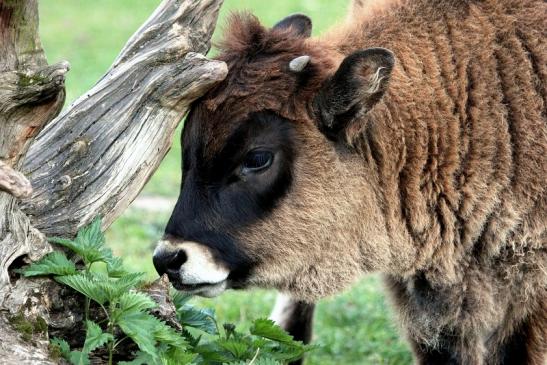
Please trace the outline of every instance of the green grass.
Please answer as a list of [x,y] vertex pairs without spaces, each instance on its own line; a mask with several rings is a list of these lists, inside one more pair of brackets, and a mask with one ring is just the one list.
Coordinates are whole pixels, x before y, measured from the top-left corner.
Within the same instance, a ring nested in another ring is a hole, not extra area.
[[[67,102],[71,102],[90,88],[108,68],[128,38],[152,12],[160,1],[154,0],[40,0],[41,30],[42,41],[50,63],[65,59],[72,64],[67,79]],[[315,325],[315,341],[323,346],[311,354],[306,363],[310,365],[343,364],[409,364],[411,359],[408,347],[399,336],[390,313],[377,276],[371,276],[364,279],[346,293],[320,302],[317,309]],[[124,257],[129,267],[148,273],[150,278],[156,277],[151,261],[154,242],[160,237],[170,212],[151,212],[132,208],[121,216],[107,232],[107,238],[116,253]],[[300,11],[310,16],[314,23],[314,34],[318,34],[345,16],[347,0],[277,0],[273,1],[255,0],[226,0],[221,12],[219,25],[213,38],[218,39],[221,35],[225,18],[230,11],[248,9],[259,17],[264,24],[271,25],[288,14]],[[220,320],[233,321],[244,327],[249,326],[251,319],[267,316],[275,299],[275,293],[271,291],[253,290],[245,292],[229,292],[215,299],[194,299],[198,305],[214,307]],[[176,199],[180,182],[180,163],[179,128],[173,147],[141,194],[150,195],[160,195],[170,199]]]

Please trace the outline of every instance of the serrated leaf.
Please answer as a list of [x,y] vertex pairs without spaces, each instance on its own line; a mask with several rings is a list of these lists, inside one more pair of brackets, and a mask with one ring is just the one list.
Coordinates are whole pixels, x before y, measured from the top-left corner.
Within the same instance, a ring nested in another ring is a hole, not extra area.
[[118,307],[116,311],[117,317],[123,313],[138,312],[142,312],[156,307],[158,305],[147,294],[139,292],[126,292],[121,295],[118,301]]
[[152,316],[156,321],[156,325],[154,333],[154,338],[159,342],[163,344],[167,344],[174,347],[182,348],[187,344],[185,340],[180,333],[179,333],[173,328],[156,318]]
[[283,343],[290,344],[294,344],[293,337],[286,332],[273,321],[269,319],[256,319],[250,329],[250,333],[256,336],[264,337],[265,338]]
[[131,289],[139,286],[142,282],[145,274],[141,272],[135,272],[133,273],[129,273],[117,279],[111,278],[108,281],[113,284],[116,293],[115,294],[116,297],[120,297],[123,293],[127,292]]
[[23,275],[27,277],[33,276],[44,275],[69,275],[77,273],[74,263],[67,258],[63,252],[55,251],[48,254],[38,261],[33,263],[23,270]]
[[250,362],[246,361],[233,362],[226,365],[283,365],[283,363],[269,358],[263,358],[257,357],[254,361]]
[[219,339],[216,343],[221,347],[231,353],[236,359],[241,360],[246,360],[252,358],[252,354],[250,353],[249,348],[246,344],[240,341],[231,339],[227,340],[223,339]]
[[285,362],[296,360],[302,357],[306,351],[303,347],[297,346],[284,345],[279,343],[271,342],[265,346],[261,348],[269,357],[278,361]]
[[108,298],[107,295],[103,289],[101,283],[91,279],[83,274],[74,274],[76,275],[59,276],[54,278],[55,280],[70,287],[88,297],[98,303],[102,305],[106,302]]
[[170,346],[176,348],[183,349],[186,343],[183,337],[172,328],[156,318],[149,314],[141,312],[139,313],[134,312],[122,314],[117,323],[124,333],[136,343],[140,350],[155,359],[161,354],[155,346],[156,342],[160,343],[164,346]]
[[108,333],[104,333],[98,324],[88,320],[86,323],[86,337],[82,351],[87,354],[93,351],[97,348],[102,346],[109,341],[113,341],[114,339],[112,335]]
[[142,351],[138,351],[135,358],[131,361],[126,361],[118,362],[118,365],[163,365],[160,360],[161,359],[152,357],[151,355],[147,353]]
[[283,363],[273,359],[269,358],[260,357],[256,359],[251,363],[250,361],[247,365],[283,365]]
[[79,230],[75,239],[71,240],[58,237],[53,237],[49,238],[50,242],[58,244],[68,248],[74,252],[83,259],[84,263],[88,266],[95,262],[99,262],[99,261],[107,263],[113,257],[111,249],[104,246],[105,240],[103,233],[101,231],[101,222],[100,218],[96,218],[91,224]]
[[214,311],[210,309],[200,309],[193,307],[189,305],[185,305],[177,309],[177,318],[182,325],[198,329],[207,333],[216,335],[218,332],[216,322],[214,318]]
[[191,364],[197,358],[197,354],[185,351],[181,348],[177,347],[170,347],[166,350],[160,351],[160,355],[161,361],[163,365],[180,365]]
[[130,273],[123,276],[119,278],[112,278],[105,274],[101,272],[90,272],[89,274],[99,285],[103,289],[108,299],[106,300],[111,301],[116,300],[122,296],[122,295],[139,286],[142,281],[143,273]]
[[110,277],[114,277],[118,278],[128,274],[129,272],[124,268],[123,264],[123,260],[119,257],[111,257],[111,258],[107,260],[107,272],[109,276]]
[[89,265],[96,262],[107,262],[111,259],[113,255],[111,249],[103,247],[97,244],[95,245],[91,245],[85,248],[82,258],[83,258],[85,263]]
[[132,312],[122,314],[118,319],[117,323],[124,333],[136,343],[140,350],[150,355],[154,358],[158,357],[155,347],[156,340],[155,342],[154,334],[156,327],[156,323],[151,316],[146,313],[136,313]]
[[229,363],[237,360],[230,352],[226,351],[216,344],[216,342],[211,342],[209,343],[205,343],[197,346],[192,350],[199,354],[202,359],[204,360],[203,364],[218,363]]
[[69,361],[74,365],[90,365],[90,361],[88,355],[80,351],[75,350],[70,352],[69,357]]
[[98,215],[90,224],[84,227],[79,230],[75,239],[75,242],[79,243],[81,246],[96,245],[98,244],[102,246],[105,242],[105,237],[101,230],[101,226],[102,220]]
[[251,337],[252,339],[252,346],[255,348],[263,348],[268,345],[271,341],[267,339],[260,337]]
[[178,291],[171,291],[171,295],[172,299],[174,305],[177,310],[181,308],[188,303],[188,302],[192,297],[192,295],[186,294],[182,292]]
[[70,357],[70,346],[65,340],[58,338],[54,337],[56,338],[51,338],[50,343],[53,345],[58,347],[62,356],[66,359],[68,360]]
[[183,328],[181,332],[181,334],[186,341],[190,347],[194,347],[198,345],[202,337],[201,335],[196,337],[193,336],[187,329]]
[[181,365],[190,364],[196,358],[196,354],[186,352],[180,349],[175,348],[167,346],[162,346],[159,350],[160,353],[159,358],[155,358],[145,352],[139,351],[136,353],[136,357],[131,361],[126,361],[118,362],[118,365]]
[[69,239],[67,239],[59,237],[48,237],[48,242],[53,243],[67,248],[74,252],[80,256],[82,256],[83,251],[85,247],[80,247],[77,243]]

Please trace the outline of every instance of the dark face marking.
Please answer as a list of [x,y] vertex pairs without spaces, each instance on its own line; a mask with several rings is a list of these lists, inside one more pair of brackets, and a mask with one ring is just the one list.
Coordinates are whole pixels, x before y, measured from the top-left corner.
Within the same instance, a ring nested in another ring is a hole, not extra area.
[[207,121],[197,112],[192,112],[187,119],[182,138],[183,151],[183,174],[180,195],[165,231],[166,235],[170,235],[186,241],[192,241],[208,246],[217,260],[224,262],[230,270],[229,281],[232,287],[242,287],[253,266],[258,264],[241,250],[234,237],[236,233],[268,215],[290,188],[292,179],[293,145],[294,134],[291,122],[271,112],[254,113],[246,120],[239,122],[218,151],[211,153],[210,137],[215,131],[207,130]]

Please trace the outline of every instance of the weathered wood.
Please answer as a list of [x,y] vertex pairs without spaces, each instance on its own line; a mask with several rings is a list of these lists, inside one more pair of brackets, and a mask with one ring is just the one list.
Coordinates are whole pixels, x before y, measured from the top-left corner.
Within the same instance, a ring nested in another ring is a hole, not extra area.
[[[57,115],[64,101],[64,75],[68,70],[68,63],[62,63],[48,67],[38,36],[38,9],[36,0],[0,0],[0,171],[0,238],[0,358],[2,363],[16,363],[49,364],[47,348],[47,336],[32,335],[35,345],[29,352],[29,346],[6,322],[13,314],[9,310],[17,311],[24,306],[29,314],[36,308],[32,291],[29,287],[25,288],[25,294],[20,296],[14,295],[8,271],[17,258],[38,259],[51,249],[40,232],[32,227],[28,218],[19,208],[17,198],[31,192],[28,181],[17,171],[21,160],[34,137],[40,129]],[[12,299],[17,299],[18,305],[5,305],[10,299],[10,294]]]
[[[25,184],[20,174],[13,172],[19,168],[19,163],[35,135],[43,126],[57,115],[64,101],[64,75],[68,70],[68,64],[64,62],[51,66],[47,66],[37,31],[38,23],[37,0],[13,0],[0,3],[0,162],[4,175],[2,179],[3,190],[13,191],[17,182]],[[16,258],[27,255],[35,259],[42,256],[49,248],[42,235],[31,226],[27,217],[20,211],[15,197],[0,191],[0,299],[5,294],[9,281],[8,268]]]
[[136,196],[169,149],[174,131],[190,103],[226,76],[227,70],[225,63],[208,60],[192,51],[204,53],[209,49],[209,39],[214,28],[221,1],[217,0],[199,1],[165,1],[130,40],[105,76],[88,92],[71,105],[69,109],[53,122],[39,135],[29,151],[23,170],[29,177],[34,189],[32,196],[25,200],[23,208],[30,215],[35,226],[48,235],[71,235],[97,215],[102,214],[105,228],[121,213]]
[[23,174],[13,169],[6,164],[0,161],[0,191],[4,191],[16,197],[23,197],[31,195],[32,189],[30,183]]
[[[59,286],[49,279],[23,279],[11,270],[25,262],[38,259],[51,250],[43,235],[71,236],[98,214],[104,217],[104,227],[108,226],[133,200],[168,151],[174,131],[191,102],[225,77],[227,70],[225,63],[208,60],[199,53],[207,53],[222,0],[165,0],[128,42],[109,70],[88,93],[82,96],[57,118],[42,129],[61,109],[64,98],[64,74],[69,70],[66,61],[48,67],[37,35],[38,19],[36,0],[0,0],[0,164],[0,322],[0,359],[13,363],[51,364],[47,357],[47,337],[34,336],[32,344],[23,342],[5,323],[7,318],[21,312],[28,318],[43,318],[56,334],[69,333],[81,317],[81,306],[68,307]],[[14,196],[25,196],[25,180],[16,170],[22,170],[33,186],[32,194],[21,202]],[[63,308],[61,315],[52,308]],[[30,142],[41,131],[28,150]]]

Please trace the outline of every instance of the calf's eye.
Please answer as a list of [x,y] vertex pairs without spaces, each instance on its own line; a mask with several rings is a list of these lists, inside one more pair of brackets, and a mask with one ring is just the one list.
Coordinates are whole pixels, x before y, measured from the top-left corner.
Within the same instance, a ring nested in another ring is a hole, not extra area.
[[247,153],[243,162],[242,167],[242,171],[244,174],[249,173],[255,173],[266,169],[272,165],[273,159],[273,153],[269,151],[259,150],[254,150]]

